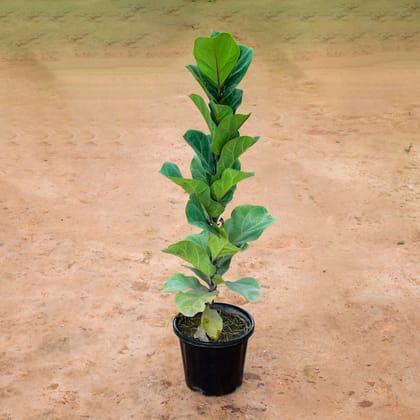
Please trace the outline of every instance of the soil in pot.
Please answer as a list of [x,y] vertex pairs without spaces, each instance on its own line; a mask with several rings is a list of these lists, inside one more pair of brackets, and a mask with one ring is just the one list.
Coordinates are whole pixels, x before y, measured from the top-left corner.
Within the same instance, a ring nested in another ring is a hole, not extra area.
[[[217,308],[217,311],[222,318],[223,322],[223,329],[221,334],[217,341],[218,342],[225,342],[242,337],[251,328],[251,323],[242,316],[237,313],[230,311],[226,311],[221,308]],[[187,317],[182,314],[178,315],[177,326],[182,334],[193,339],[195,333],[201,322],[201,312],[192,317]],[[210,338],[209,341],[213,341]]]

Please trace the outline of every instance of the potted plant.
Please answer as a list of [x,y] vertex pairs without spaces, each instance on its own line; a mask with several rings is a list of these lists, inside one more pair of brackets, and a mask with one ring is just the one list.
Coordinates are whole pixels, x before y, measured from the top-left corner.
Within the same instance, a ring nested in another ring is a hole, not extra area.
[[209,134],[196,130],[188,130],[183,137],[195,153],[190,166],[191,178],[184,178],[176,164],[165,162],[159,172],[189,193],[189,199],[186,205],[186,217],[189,223],[200,228],[201,232],[187,236],[186,238],[167,247],[163,252],[175,255],[189,263],[183,267],[191,271],[192,275],[177,273],[171,276],[164,284],[163,292],[175,292],[175,302],[178,313],[173,322],[173,328],[180,341],[186,381],[189,387],[206,395],[223,395],[234,391],[242,382],[243,371],[247,342],[254,329],[254,320],[248,312],[233,305],[215,302],[221,286],[225,286],[250,301],[254,301],[260,298],[260,288],[256,279],[247,277],[234,281],[228,281],[225,276],[234,255],[247,249],[248,243],[259,238],[263,231],[275,220],[264,207],[255,205],[240,205],[233,209],[230,218],[223,220],[222,215],[227,205],[232,199],[238,183],[255,173],[242,171],[239,157],[258,141],[258,137],[240,135],[239,130],[251,114],[236,113],[241,103],[243,91],[236,87],[245,75],[252,60],[253,50],[237,43],[230,34],[213,32],[210,37],[196,38],[193,53],[197,64],[186,66],[208,97],[208,103],[198,94],[190,94],[191,99],[202,115],[209,129]]

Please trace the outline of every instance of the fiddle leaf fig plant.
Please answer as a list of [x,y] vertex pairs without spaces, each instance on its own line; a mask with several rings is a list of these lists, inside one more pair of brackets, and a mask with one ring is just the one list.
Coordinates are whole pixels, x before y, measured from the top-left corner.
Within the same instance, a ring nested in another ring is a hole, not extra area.
[[192,129],[184,133],[184,139],[195,153],[190,165],[191,178],[184,177],[176,164],[165,162],[159,172],[182,188],[189,196],[185,211],[188,223],[201,229],[200,233],[193,234],[178,242],[172,244],[162,251],[177,256],[189,264],[184,266],[193,273],[189,276],[179,273],[173,275],[164,283],[163,292],[175,292],[175,303],[178,311],[186,317],[193,317],[201,312],[201,322],[194,336],[201,341],[217,340],[223,328],[222,316],[211,306],[219,293],[218,287],[223,285],[252,302],[260,299],[260,288],[256,279],[247,277],[234,281],[225,280],[225,276],[234,255],[247,249],[249,243],[259,238],[265,229],[275,221],[264,207],[255,205],[240,205],[233,209],[230,217],[226,221],[222,216],[227,205],[232,199],[238,183],[255,174],[241,170],[240,156],[258,141],[258,137],[242,135],[238,132],[251,115],[236,112],[242,101],[243,91],[237,87],[247,71],[253,56],[253,50],[237,43],[230,34],[213,32],[210,37],[196,38],[193,53],[197,64],[186,66],[206,94],[207,100],[197,94],[190,94],[190,98],[201,114],[210,133]]

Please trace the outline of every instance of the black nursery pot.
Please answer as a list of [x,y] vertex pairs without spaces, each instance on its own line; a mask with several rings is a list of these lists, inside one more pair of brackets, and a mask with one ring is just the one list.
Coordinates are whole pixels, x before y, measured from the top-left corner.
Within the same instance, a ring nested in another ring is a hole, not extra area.
[[245,318],[250,324],[249,330],[242,336],[234,340],[223,342],[202,342],[196,339],[183,335],[177,326],[178,317],[174,318],[173,325],[174,331],[179,338],[183,362],[186,384],[193,390],[209,396],[219,396],[231,393],[242,384],[244,366],[248,339],[254,331],[255,323],[251,315],[243,309],[229,304],[219,303],[215,303],[211,306],[215,309],[219,308],[226,312],[232,312]]

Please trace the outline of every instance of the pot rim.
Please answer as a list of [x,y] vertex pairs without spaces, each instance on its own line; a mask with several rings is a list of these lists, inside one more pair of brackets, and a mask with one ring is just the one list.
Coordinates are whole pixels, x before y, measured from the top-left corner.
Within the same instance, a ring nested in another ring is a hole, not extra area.
[[181,340],[197,347],[212,348],[221,348],[230,347],[238,344],[242,342],[247,341],[249,337],[253,334],[255,327],[255,323],[254,319],[250,313],[244,309],[235,305],[230,304],[221,302],[215,302],[212,306],[218,307],[222,307],[229,308],[241,313],[250,323],[249,329],[246,333],[239,337],[232,340],[220,342],[203,342],[197,339],[192,338],[185,335],[178,329],[177,322],[178,318],[180,315],[179,313],[174,317],[173,322],[173,328],[175,333],[179,338]]

